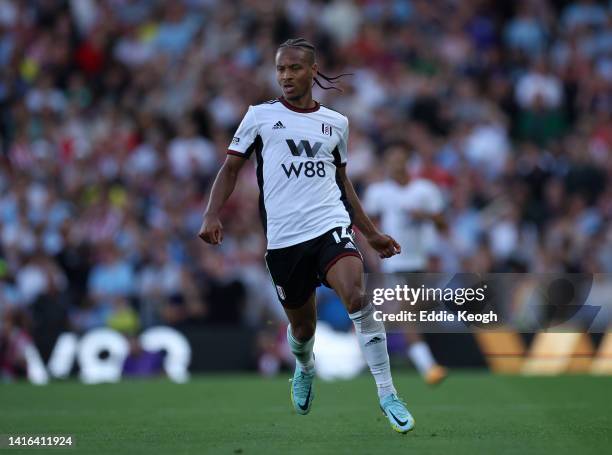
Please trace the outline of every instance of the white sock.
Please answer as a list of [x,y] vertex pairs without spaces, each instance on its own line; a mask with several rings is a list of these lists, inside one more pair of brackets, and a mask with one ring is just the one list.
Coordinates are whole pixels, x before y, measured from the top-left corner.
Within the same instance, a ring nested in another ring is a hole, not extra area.
[[302,372],[311,374],[314,370],[314,358],[313,356],[314,336],[305,342],[301,342],[295,339],[291,331],[291,325],[288,325],[287,330],[287,338],[289,346],[296,359],[296,363],[300,368]]
[[376,321],[373,315],[374,309],[372,305],[368,304],[367,306],[356,312],[349,315],[354,324],[361,349],[372,374],[376,382],[379,397],[381,398],[392,393],[396,394],[392,379],[388,354],[384,324],[380,321]]
[[410,345],[407,351],[409,357],[421,375],[426,374],[429,369],[433,367],[436,363],[430,350],[429,346],[423,341],[419,341]]

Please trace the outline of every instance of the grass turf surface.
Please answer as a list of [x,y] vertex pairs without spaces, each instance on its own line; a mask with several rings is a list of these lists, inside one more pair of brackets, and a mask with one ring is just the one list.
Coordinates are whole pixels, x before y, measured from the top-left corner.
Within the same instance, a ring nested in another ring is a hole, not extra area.
[[411,453],[415,454],[534,453],[573,454],[608,453],[612,439],[612,379],[603,377],[573,376],[538,378],[494,376],[485,373],[453,372],[448,380],[438,388],[430,389],[414,374],[395,374],[395,383],[416,419],[416,429],[406,435],[395,434],[379,410],[373,380],[367,374],[351,381],[328,383],[317,380],[312,411],[308,416],[298,416],[290,410],[288,375],[269,380],[253,376],[219,376],[195,377],[189,384],[177,385],[164,380],[131,381],[118,384],[87,386],[75,382],[53,383],[45,388],[24,384],[0,385],[0,434],[74,434],[78,446],[72,449],[0,449],[0,453],[171,454],[258,454],[262,453],[321,454],[331,453],[370,454]]

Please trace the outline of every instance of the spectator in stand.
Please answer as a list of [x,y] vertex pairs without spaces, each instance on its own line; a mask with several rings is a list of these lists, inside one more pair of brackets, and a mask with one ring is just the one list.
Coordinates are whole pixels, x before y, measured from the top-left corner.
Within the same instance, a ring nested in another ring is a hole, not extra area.
[[0,305],[18,306],[32,313],[34,330],[40,330],[40,301],[53,302],[76,331],[113,324],[146,327],[159,321],[175,325],[233,324],[271,331],[282,322],[262,258],[264,239],[258,222],[257,173],[250,162],[221,220],[226,227],[225,248],[214,252],[194,240],[211,181],[247,107],[277,97],[277,86],[269,65],[277,45],[289,37],[304,36],[320,49],[320,64],[331,74],[352,73],[342,84],[343,93],[315,88],[315,99],[351,117],[348,173],[361,196],[383,176],[382,152],[397,142],[411,145],[410,175],[435,181],[448,204],[448,230],[438,240],[430,266],[443,271],[471,270],[481,272],[514,269],[518,259],[522,270],[612,272],[612,89],[612,8],[609,2],[593,0],[496,2],[492,0],[349,1],[178,0],[169,2],[143,0],[20,2],[0,0],[0,259],[6,279],[0,281]]

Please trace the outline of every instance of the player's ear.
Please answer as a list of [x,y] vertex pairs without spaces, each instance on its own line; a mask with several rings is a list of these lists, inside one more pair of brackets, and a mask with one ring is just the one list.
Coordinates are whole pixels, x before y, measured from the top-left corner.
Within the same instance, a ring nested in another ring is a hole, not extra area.
[[312,76],[315,77],[317,76],[318,70],[318,65],[316,62],[312,64],[311,68],[312,72]]

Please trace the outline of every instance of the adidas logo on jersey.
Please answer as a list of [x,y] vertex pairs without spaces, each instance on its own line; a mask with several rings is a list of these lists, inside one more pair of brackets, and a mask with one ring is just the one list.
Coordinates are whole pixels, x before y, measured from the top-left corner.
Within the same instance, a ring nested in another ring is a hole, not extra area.
[[356,248],[353,243],[349,241],[345,246],[344,248],[347,249],[356,249]]
[[285,127],[281,121],[279,121],[271,128],[274,129],[285,129]]

